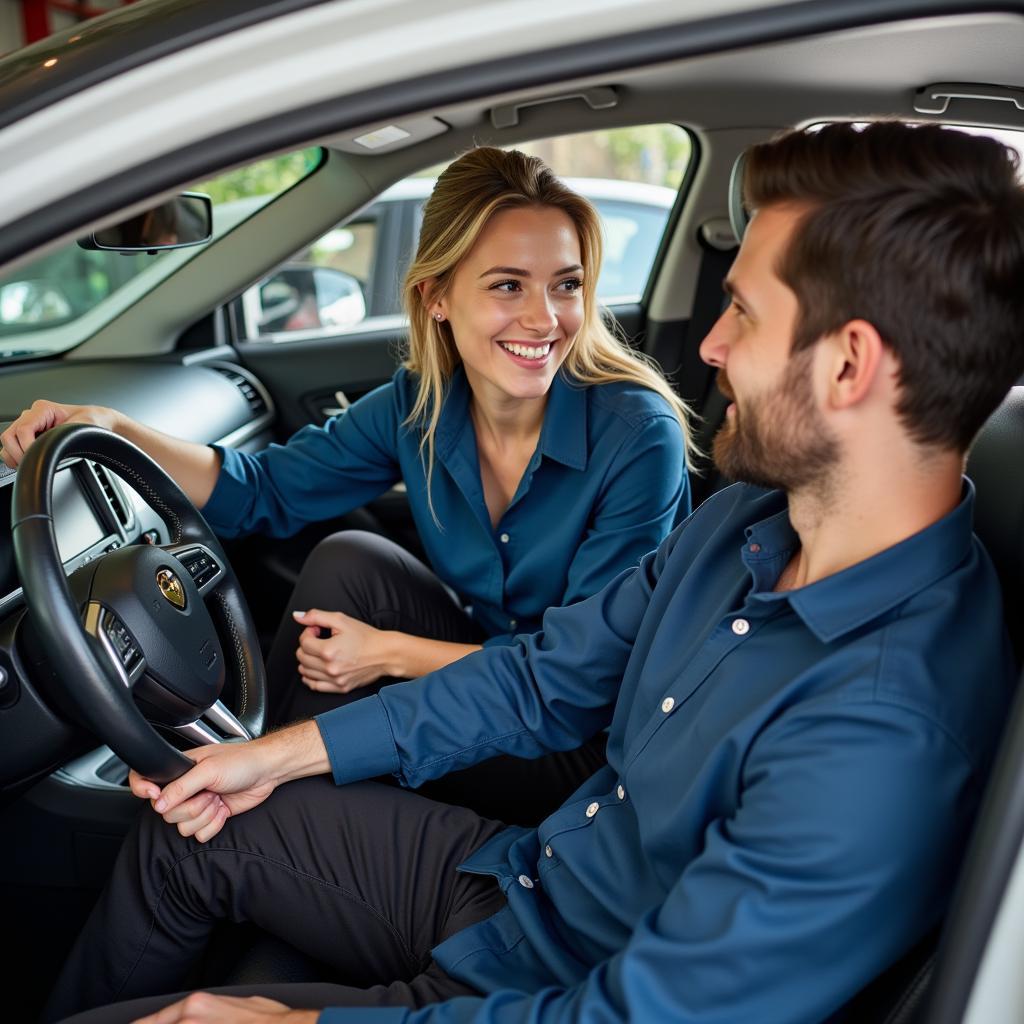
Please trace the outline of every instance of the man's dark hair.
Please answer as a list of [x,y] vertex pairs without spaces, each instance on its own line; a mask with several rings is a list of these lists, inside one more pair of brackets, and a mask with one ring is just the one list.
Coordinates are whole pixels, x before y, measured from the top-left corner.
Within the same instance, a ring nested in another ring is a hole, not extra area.
[[894,121],[879,121],[864,127],[835,123],[817,131],[794,131],[752,148],[746,156],[744,198],[750,209],[791,202],[809,204],[776,270],[800,303],[792,351],[805,349],[854,318],[869,321],[899,359],[901,392],[897,410],[911,437],[920,443],[965,452],[979,429],[1024,370],[1024,190],[1017,179],[1020,157],[998,141],[932,125],[913,126]]

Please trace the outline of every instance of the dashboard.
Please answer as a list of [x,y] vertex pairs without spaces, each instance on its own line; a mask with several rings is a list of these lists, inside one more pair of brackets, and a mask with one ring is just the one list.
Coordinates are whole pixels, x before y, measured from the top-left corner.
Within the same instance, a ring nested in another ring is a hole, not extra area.
[[[83,460],[74,460],[56,472],[53,487],[53,522],[56,542],[65,571],[69,574],[93,559],[128,542],[135,524],[135,506],[116,477],[104,468]],[[0,608],[0,615],[18,603],[21,593],[11,542],[11,498],[16,472],[5,468],[5,479],[0,480]]]

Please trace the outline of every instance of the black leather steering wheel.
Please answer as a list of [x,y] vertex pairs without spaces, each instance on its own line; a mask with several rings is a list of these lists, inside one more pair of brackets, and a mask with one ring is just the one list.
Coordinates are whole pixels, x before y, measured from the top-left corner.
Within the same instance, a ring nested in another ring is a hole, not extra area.
[[[266,722],[266,677],[255,627],[239,584],[215,535],[186,495],[164,471],[137,446],[102,428],[65,423],[40,436],[24,456],[14,486],[12,525],[15,558],[33,626],[44,647],[63,705],[126,763],[146,777],[163,784],[183,774],[192,763],[153,727],[154,722],[188,737],[193,745],[261,735]],[[53,480],[60,463],[81,456],[107,467],[131,485],[166,523],[171,537],[167,545],[129,545],[107,553],[74,574],[69,583],[58,550],[53,522]],[[230,671],[234,684],[236,710],[232,712],[219,699]]]

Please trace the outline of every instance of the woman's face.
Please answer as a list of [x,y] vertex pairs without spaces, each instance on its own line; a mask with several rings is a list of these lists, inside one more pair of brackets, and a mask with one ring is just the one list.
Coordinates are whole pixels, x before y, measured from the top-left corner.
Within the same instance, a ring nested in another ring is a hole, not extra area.
[[583,320],[583,273],[579,240],[573,221],[561,209],[534,206],[502,210],[493,216],[454,275],[448,294],[429,308],[431,315],[439,312],[448,321],[475,397],[504,403],[511,399],[535,399],[545,396],[558,369],[563,362]]

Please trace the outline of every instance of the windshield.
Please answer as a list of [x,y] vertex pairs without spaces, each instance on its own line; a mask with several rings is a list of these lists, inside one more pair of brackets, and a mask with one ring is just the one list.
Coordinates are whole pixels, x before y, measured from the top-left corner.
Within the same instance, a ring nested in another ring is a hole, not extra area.
[[[0,360],[67,351],[81,343],[211,243],[200,245],[150,254],[143,252],[90,251],[73,242],[0,276]],[[208,194],[213,202],[213,242],[316,169],[322,161],[323,151],[315,147],[248,165],[211,180],[195,184],[187,190]]]

